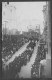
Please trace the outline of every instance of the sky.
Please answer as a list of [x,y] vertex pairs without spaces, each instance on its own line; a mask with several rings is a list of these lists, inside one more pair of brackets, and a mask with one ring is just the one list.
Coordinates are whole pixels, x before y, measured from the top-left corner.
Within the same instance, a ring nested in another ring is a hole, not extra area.
[[[44,27],[43,23],[44,19],[43,13],[42,9],[43,11],[43,5],[47,4],[45,3],[47,2],[12,2],[8,3],[12,6],[15,6],[16,8],[17,9],[13,12],[13,16],[10,17],[11,18],[12,17],[12,22],[10,22],[10,20],[8,25],[11,23],[12,26],[8,28],[13,29],[14,27],[15,24],[15,28],[19,30],[20,31],[28,31],[29,28],[35,29],[35,26],[38,24],[40,24],[40,29],[42,34],[42,32]],[[7,17],[9,18],[9,17],[10,13]]]

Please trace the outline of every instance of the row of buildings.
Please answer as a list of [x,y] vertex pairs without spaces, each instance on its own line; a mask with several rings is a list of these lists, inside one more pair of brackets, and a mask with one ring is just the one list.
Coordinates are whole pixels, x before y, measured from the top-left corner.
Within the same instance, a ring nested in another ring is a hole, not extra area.
[[[43,9],[44,21],[44,30],[42,36],[42,38],[46,41],[48,48],[48,53],[51,57],[51,44],[50,46],[51,42],[51,19],[50,15],[51,17],[50,11],[51,13],[50,8],[50,2],[49,1],[45,3],[47,4],[43,7]],[[48,56],[47,56],[46,58],[52,58]]]
[[3,28],[2,31],[2,35],[20,35],[21,34],[28,38],[35,38],[33,39],[38,38],[39,39],[41,34],[40,33],[40,27],[38,27],[36,26],[35,30],[29,29],[28,28],[28,32],[22,31],[22,33],[16,29],[9,30],[8,28]]
[[[41,63],[40,65],[42,65],[41,67],[41,69],[43,65],[43,67],[42,75],[48,78],[51,78],[51,7],[52,3],[51,5],[50,1],[47,1],[45,6],[43,8],[44,20],[44,30],[41,38],[45,40],[46,42],[47,47],[48,51],[46,54],[46,59],[41,60],[40,64]],[[45,46],[45,48],[46,48],[46,47]]]

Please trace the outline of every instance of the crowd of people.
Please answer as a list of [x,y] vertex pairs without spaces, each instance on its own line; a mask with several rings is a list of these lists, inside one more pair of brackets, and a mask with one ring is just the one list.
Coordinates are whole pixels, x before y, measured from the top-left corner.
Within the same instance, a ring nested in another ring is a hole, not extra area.
[[[9,63],[9,69],[7,65],[6,70],[2,69],[3,74],[3,78],[11,79],[18,78],[19,78],[18,74],[20,71],[22,66],[27,64],[28,60],[29,62],[32,55],[34,48],[35,45],[36,47],[36,41],[38,41],[38,39],[27,39],[29,38],[22,36],[24,35],[17,35],[19,36],[14,35],[8,36],[10,35],[5,35],[3,36],[2,47],[2,58],[6,60],[6,61],[10,58],[11,58],[12,55],[15,54],[16,50],[17,52],[19,48],[20,50],[20,46],[21,48],[23,44],[24,46],[25,43],[30,41],[29,45],[27,46],[25,51],[20,55],[17,57],[15,57],[14,61],[11,63]],[[40,44],[38,47],[37,54],[34,64],[32,66],[31,72],[31,76],[32,78],[37,77],[39,77],[39,69],[40,61],[46,58],[46,50],[44,46],[47,44]],[[40,43],[43,43],[41,39]],[[7,76],[7,77],[6,78],[6,76]]]
[[[33,48],[31,44],[33,43],[31,41],[29,45],[26,50],[26,52],[25,50],[22,54],[15,58],[13,62],[9,64],[9,69],[7,66],[6,71],[2,70],[4,71],[3,78],[6,78],[7,75],[7,79],[11,78],[11,79],[15,78],[19,78],[18,74],[20,71],[22,66],[27,64],[28,60],[29,62],[32,55],[34,47]],[[30,48],[31,48],[31,49],[30,50]],[[10,75],[11,75],[11,76],[10,77]]]
[[[34,64],[33,63],[31,71],[31,75],[34,79],[34,77],[39,78],[40,76],[38,75],[40,75],[39,71],[40,61],[44,59],[46,59],[46,53],[47,51],[45,47],[46,44],[40,44],[38,47],[37,54]],[[39,43],[44,43],[42,41]]]
[[[18,48],[19,50],[21,46],[22,48],[22,44],[23,45],[29,40],[21,35],[17,36],[18,35],[10,35],[12,36],[8,35],[3,35],[2,48],[2,58],[4,58],[6,60],[12,56],[17,50],[18,52]],[[9,55],[10,55],[10,56],[9,57]]]

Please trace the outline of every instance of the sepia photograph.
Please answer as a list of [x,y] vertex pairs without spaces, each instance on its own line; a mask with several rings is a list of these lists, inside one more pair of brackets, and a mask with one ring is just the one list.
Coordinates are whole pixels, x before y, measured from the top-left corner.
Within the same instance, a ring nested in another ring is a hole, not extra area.
[[48,1],[34,1],[32,2],[2,2],[2,52],[1,50],[2,58],[2,78],[3,80],[18,79],[25,79],[29,78],[30,79],[35,78],[33,79],[38,78],[51,78],[51,29],[50,12],[50,2]]

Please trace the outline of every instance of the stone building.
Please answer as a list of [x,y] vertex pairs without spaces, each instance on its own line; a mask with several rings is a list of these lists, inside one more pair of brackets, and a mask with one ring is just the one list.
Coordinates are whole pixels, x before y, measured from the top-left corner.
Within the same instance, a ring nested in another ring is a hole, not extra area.
[[42,77],[50,78],[51,76],[51,44],[50,46],[51,42],[51,14],[50,13],[51,9],[50,5],[51,5],[49,1],[47,2],[46,3],[46,4],[43,9],[44,17],[44,30],[43,35],[42,35],[45,40],[47,44],[48,51],[46,55],[46,59],[41,60],[40,63],[41,68],[40,68],[41,70],[43,65],[43,71],[41,71],[42,73],[41,72]]
[[[43,37],[45,40],[48,46],[48,54],[51,55],[51,51],[50,53],[51,49],[51,45],[50,47],[51,41],[51,24],[50,11],[50,2],[46,2],[46,4],[43,8],[44,20],[44,26]],[[48,57],[47,55],[46,59]]]

